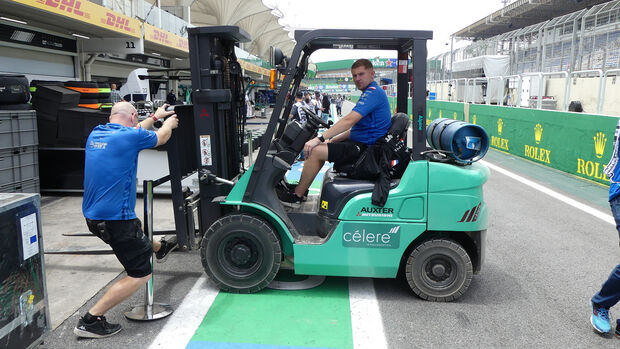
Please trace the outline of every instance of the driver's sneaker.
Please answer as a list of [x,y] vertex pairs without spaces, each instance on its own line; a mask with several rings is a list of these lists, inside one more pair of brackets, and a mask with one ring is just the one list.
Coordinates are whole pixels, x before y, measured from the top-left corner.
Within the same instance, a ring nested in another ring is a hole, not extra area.
[[161,247],[159,251],[155,252],[156,258],[157,263],[162,263],[166,261],[170,253],[178,247],[177,240],[176,236],[174,236],[167,240],[162,239],[164,238],[160,239]]
[[611,329],[609,314],[609,310],[600,306],[592,301],[592,308],[591,323],[595,331],[599,333],[603,334],[610,333]]
[[122,328],[120,324],[112,324],[107,322],[105,316],[96,316],[94,321],[90,323],[85,322],[83,317],[79,319],[78,323],[73,332],[76,336],[86,338],[103,338],[111,336],[121,331]]
[[304,198],[302,197],[297,196],[294,191],[277,191],[277,193],[278,197],[282,204],[284,206],[292,208],[299,208],[304,200]]
[[[285,180],[283,178],[276,186],[276,191],[281,192],[294,192],[298,184],[289,183]],[[304,194],[303,199],[303,201],[306,201],[309,193],[309,189],[307,189]],[[279,195],[282,193],[278,193]]]

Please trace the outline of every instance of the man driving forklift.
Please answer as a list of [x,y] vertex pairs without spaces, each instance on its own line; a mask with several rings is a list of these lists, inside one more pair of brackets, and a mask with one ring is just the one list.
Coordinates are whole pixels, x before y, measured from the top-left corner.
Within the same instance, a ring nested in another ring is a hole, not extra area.
[[328,161],[340,166],[355,163],[367,147],[372,145],[387,132],[391,125],[391,115],[390,106],[385,91],[374,81],[375,73],[372,63],[367,59],[360,59],[355,61],[351,68],[352,77],[357,89],[362,90],[362,95],[352,111],[323,133],[305,143],[304,150],[306,158],[298,185],[290,190],[278,189],[278,197],[284,206],[296,208],[306,199],[307,191],[315,177],[323,166],[324,162]]

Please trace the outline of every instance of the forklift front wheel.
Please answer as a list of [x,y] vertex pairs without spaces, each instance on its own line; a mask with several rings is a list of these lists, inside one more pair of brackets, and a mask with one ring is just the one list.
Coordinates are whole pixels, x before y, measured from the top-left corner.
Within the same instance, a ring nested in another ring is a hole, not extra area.
[[251,293],[259,291],[268,285],[274,278],[279,269],[282,255],[279,237],[270,225],[260,217],[248,214],[241,214],[237,213],[222,217],[213,223],[206,233],[201,243],[201,260],[206,273],[215,284],[222,290],[235,293]]
[[434,239],[425,242],[414,249],[408,257],[405,272],[408,283],[414,293],[423,299],[431,301],[451,301],[455,300],[464,294],[471,283],[473,272],[472,262],[464,248],[454,241],[446,239]]

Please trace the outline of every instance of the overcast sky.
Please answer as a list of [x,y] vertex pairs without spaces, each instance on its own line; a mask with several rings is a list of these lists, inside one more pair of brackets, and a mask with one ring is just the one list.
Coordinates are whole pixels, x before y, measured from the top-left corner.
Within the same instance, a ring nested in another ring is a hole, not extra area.
[[[501,8],[502,0],[386,0],[382,1],[374,0],[312,0],[308,1],[290,0],[263,0],[264,4],[268,6],[276,4],[284,16],[280,23],[294,28],[309,29],[332,28],[363,29],[433,30],[435,38],[428,43],[429,57],[450,51],[450,35]],[[314,53],[311,57],[312,61],[317,62],[360,57],[360,51],[332,50],[321,50]],[[367,58],[382,57],[395,58],[396,54],[379,51],[367,51],[362,54]]]

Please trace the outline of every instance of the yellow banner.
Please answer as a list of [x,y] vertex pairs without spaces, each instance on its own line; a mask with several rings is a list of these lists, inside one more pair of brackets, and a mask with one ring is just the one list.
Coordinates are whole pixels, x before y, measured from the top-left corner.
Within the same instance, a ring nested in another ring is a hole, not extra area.
[[256,65],[240,59],[239,62],[241,67],[246,70],[250,71],[267,76],[269,76],[270,72],[270,70]]
[[144,39],[151,42],[177,49],[184,52],[189,52],[189,46],[187,38],[182,37],[151,25],[145,23],[143,24],[144,30]]
[[141,37],[140,22],[136,19],[115,12],[104,7],[85,0],[12,0],[15,2],[29,6],[60,15],[120,33],[139,38]]

